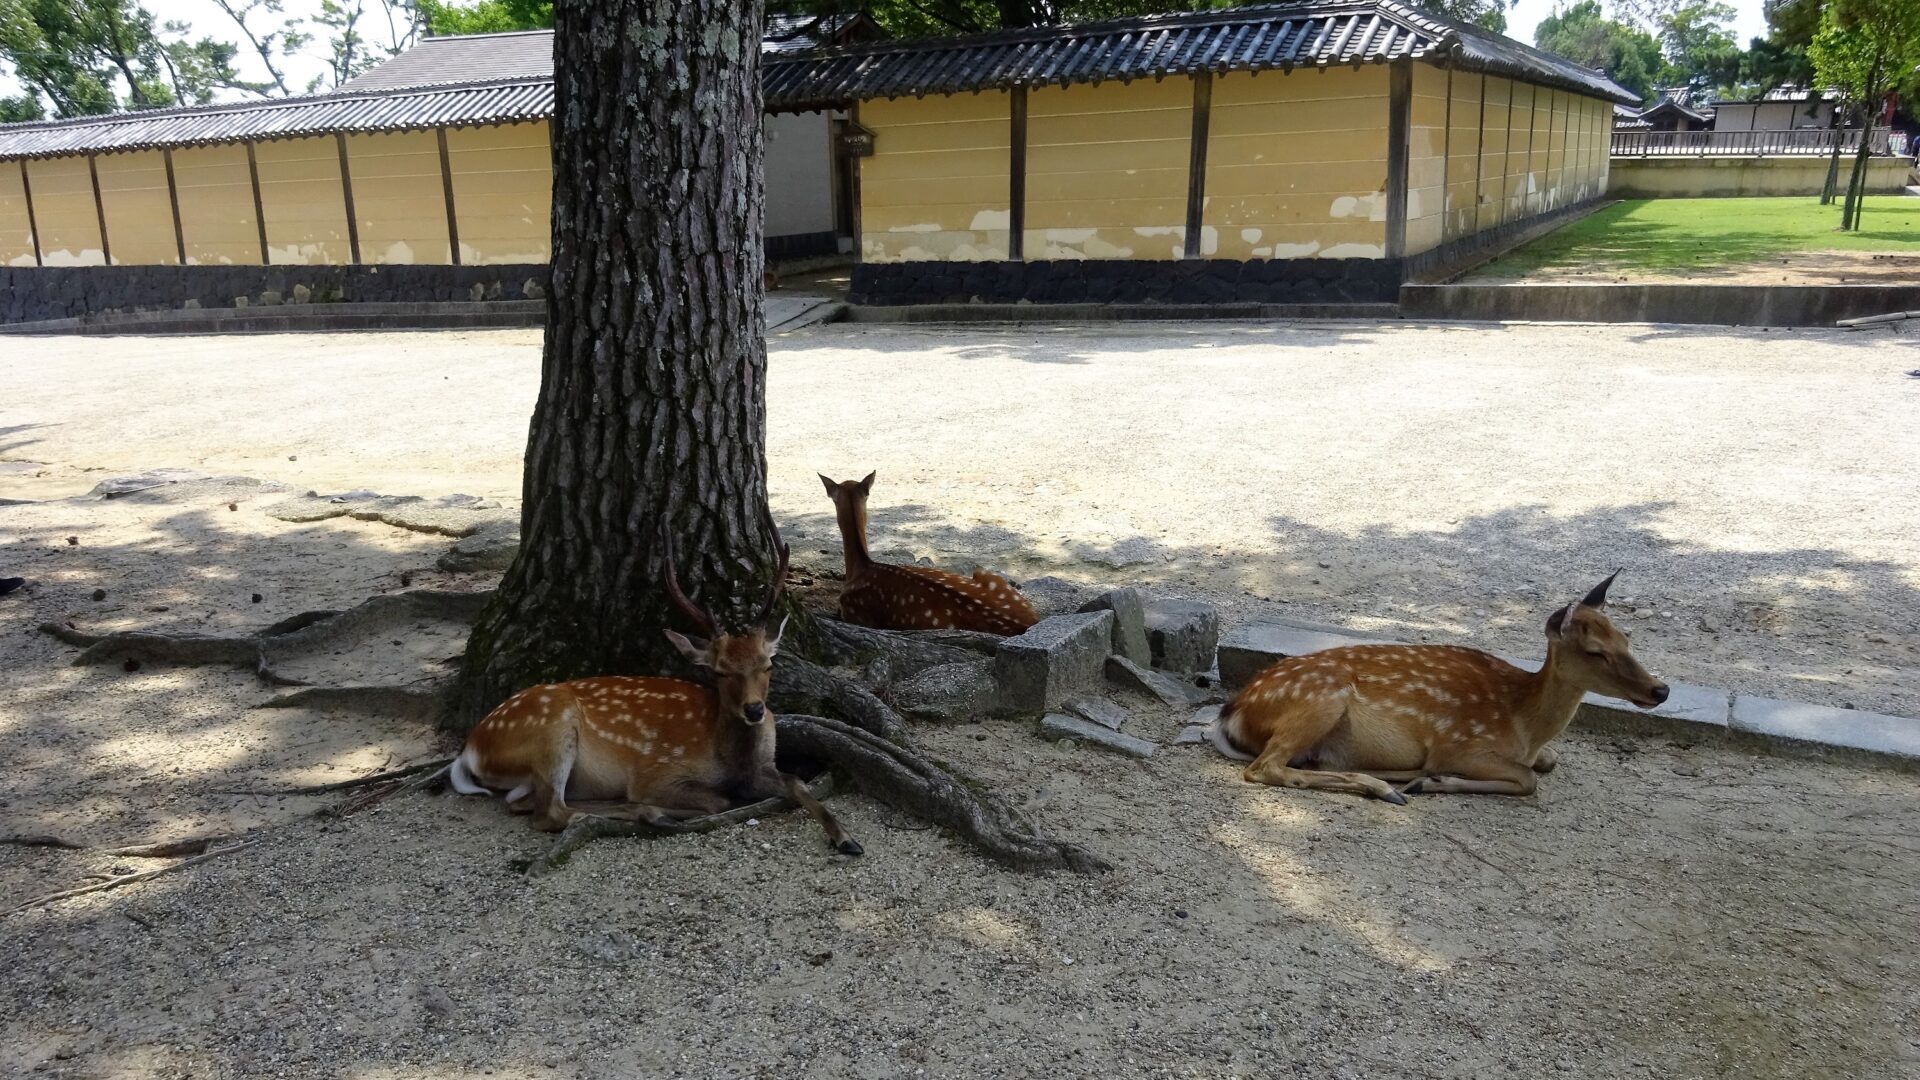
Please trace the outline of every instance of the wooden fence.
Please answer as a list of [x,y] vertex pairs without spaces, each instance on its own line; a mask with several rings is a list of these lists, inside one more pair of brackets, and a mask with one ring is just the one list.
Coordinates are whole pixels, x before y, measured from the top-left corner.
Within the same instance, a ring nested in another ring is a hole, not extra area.
[[[1613,157],[1746,155],[1755,156],[1791,156],[1831,154],[1837,140],[1843,153],[1858,152],[1861,129],[1842,129],[1755,130],[1751,131],[1613,131],[1611,153]],[[1870,133],[1870,154],[1889,154],[1889,130],[1877,127]]]

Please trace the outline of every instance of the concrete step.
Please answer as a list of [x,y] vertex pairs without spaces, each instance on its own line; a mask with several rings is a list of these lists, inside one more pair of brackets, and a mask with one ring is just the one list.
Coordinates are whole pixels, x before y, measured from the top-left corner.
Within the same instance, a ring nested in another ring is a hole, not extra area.
[[232,308],[176,309],[98,314],[84,317],[0,325],[0,334],[89,334],[140,335],[303,332],[335,330],[503,328],[543,326],[547,307],[544,300],[412,302],[303,304]]

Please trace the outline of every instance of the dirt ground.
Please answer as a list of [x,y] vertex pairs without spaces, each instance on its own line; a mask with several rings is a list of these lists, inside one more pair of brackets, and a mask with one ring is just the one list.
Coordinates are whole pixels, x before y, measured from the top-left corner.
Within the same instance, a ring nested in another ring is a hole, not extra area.
[[[278,692],[241,670],[70,666],[73,652],[33,626],[237,630],[403,587],[482,588],[487,578],[430,570],[449,538],[343,519],[289,525],[266,510],[305,489],[511,497],[536,375],[537,335],[499,333],[175,340],[32,339],[0,342],[11,385],[0,409],[0,497],[37,501],[0,508],[0,572],[34,582],[0,601],[0,755],[15,771],[0,799],[0,834],[52,834],[96,848],[260,828],[255,847],[153,881],[0,918],[0,1075],[204,1077],[1021,1076],[1919,1076],[1920,777],[1645,740],[1572,737],[1536,799],[1426,798],[1405,807],[1249,787],[1208,749],[1169,746],[1145,763],[1046,743],[1013,720],[925,729],[925,740],[1118,868],[1100,877],[1012,875],[868,798],[833,800],[868,855],[834,857],[810,821],[790,813],[704,837],[598,843],[535,882],[515,870],[547,842],[486,800],[409,796],[340,823],[302,817],[322,800],[246,793],[357,776],[436,752],[425,729],[350,713],[252,709]],[[1533,653],[1544,613],[1618,564],[1639,654],[1668,677],[1913,714],[1920,552],[1913,536],[1919,348],[1896,336],[1617,327],[1231,326],[954,331],[824,327],[776,341],[769,397],[774,506],[802,561],[830,565],[839,549],[814,470],[852,476],[876,467],[876,547],[1217,599],[1233,619],[1267,615]],[[0,904],[155,864],[91,851],[0,846]],[[459,647],[443,626],[422,625],[341,666],[381,674],[429,669]],[[270,480],[183,485],[105,501],[81,496],[103,477],[163,465]],[[1133,733],[1168,741],[1183,719],[1134,701]]]
[[[1529,270],[1524,274],[1526,283],[1692,283],[1754,285],[1909,285],[1920,280],[1920,254],[1834,250],[1785,252],[1747,263],[1680,270],[1625,269],[1600,261],[1578,266],[1551,267]],[[1499,279],[1511,276],[1496,263],[1472,276],[1472,280]]]

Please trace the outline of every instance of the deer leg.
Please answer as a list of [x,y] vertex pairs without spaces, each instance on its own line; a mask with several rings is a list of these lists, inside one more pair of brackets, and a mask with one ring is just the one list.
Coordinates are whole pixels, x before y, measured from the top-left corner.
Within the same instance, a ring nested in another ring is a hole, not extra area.
[[[578,733],[573,724],[555,724],[557,736],[550,745],[551,753],[541,756],[546,760],[535,766],[530,798],[538,809],[532,824],[539,831],[557,832],[563,830],[572,819],[575,813],[565,804],[566,788],[577,757],[578,747]],[[547,765],[547,771],[542,771],[541,765]]]
[[1530,766],[1512,760],[1483,755],[1447,761],[1445,772],[1416,779],[1399,789],[1404,793],[1456,793],[1499,794],[1519,796],[1531,795],[1537,790],[1538,778]]
[[865,850],[838,821],[836,817],[815,797],[805,783],[796,776],[775,770],[775,774],[789,798],[807,811],[821,826],[827,834],[830,841],[840,853],[848,855],[861,855]]
[[1557,752],[1549,746],[1543,746],[1536,754],[1531,764],[1533,771],[1540,774],[1545,774],[1554,770],[1558,763]]
[[1267,747],[1243,772],[1243,779],[1250,782],[1301,789],[1310,789],[1373,796],[1392,803],[1404,805],[1406,800],[1391,784],[1374,776],[1358,772],[1336,772],[1294,768],[1287,764],[1294,754],[1287,745],[1270,742]]

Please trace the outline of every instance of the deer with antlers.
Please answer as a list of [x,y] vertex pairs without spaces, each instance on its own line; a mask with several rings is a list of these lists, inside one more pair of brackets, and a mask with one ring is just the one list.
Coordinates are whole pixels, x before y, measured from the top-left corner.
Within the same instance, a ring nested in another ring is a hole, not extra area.
[[661,825],[720,812],[742,802],[784,795],[810,812],[842,854],[859,855],[863,849],[799,778],[780,771],[775,764],[775,718],[766,705],[772,665],[785,623],[768,628],[784,589],[789,553],[767,511],[762,512],[777,555],[777,568],[764,603],[749,628],[728,633],[716,617],[687,598],[677,581],[672,537],[663,530],[664,588],[673,605],[707,637],[691,638],[669,629],[664,634],[688,661],[713,673],[714,687],[662,677],[596,677],[526,688],[499,705],[470,732],[465,747],[450,768],[450,783],[463,794],[490,794],[504,789],[510,810],[533,814],[536,829],[559,831],[575,816],[568,800],[620,800],[622,804],[600,815]]
[[842,618],[859,625],[891,630],[959,629],[1005,635],[1020,635],[1040,620],[1036,612],[1005,577],[979,568],[969,577],[926,567],[880,563],[871,557],[866,538],[868,496],[876,474],[870,472],[863,480],[837,483],[821,474],[820,478],[835,505],[838,524],[842,535],[846,569],[839,605]]
[[1285,659],[1259,674],[1224,707],[1212,733],[1216,747],[1229,756],[1249,761],[1242,778],[1254,783],[1370,795],[1402,805],[1408,792],[1527,795],[1536,791],[1537,775],[1552,770],[1557,760],[1549,742],[1564,732],[1587,691],[1623,699],[1647,710],[1667,700],[1670,687],[1647,672],[1629,651],[1628,637],[1604,615],[1605,597],[1617,571],[1579,601],[1555,611],[1546,622],[1547,656],[1539,671],[1531,674],[1479,649],[1448,646],[1368,645],[1337,648]]

